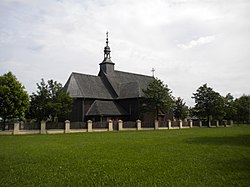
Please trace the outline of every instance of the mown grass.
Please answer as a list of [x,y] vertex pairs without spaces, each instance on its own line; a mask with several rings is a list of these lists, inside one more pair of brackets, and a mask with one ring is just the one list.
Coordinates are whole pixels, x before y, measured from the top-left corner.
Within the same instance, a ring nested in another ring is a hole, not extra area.
[[0,136],[0,186],[250,186],[250,127],[245,126],[241,127],[221,128],[199,128],[175,130],[141,131],[92,133],[72,134],[50,135],[31,135],[9,136]]

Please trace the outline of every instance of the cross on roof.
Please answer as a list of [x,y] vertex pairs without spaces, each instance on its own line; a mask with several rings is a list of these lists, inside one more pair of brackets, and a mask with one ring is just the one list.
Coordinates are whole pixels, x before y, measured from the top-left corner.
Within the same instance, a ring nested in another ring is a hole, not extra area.
[[152,73],[153,78],[154,76],[155,69],[153,67],[151,71]]

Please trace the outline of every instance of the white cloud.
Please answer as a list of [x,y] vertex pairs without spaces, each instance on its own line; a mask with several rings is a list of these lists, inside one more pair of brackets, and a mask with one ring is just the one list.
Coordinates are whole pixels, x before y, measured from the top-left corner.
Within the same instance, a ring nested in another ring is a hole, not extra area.
[[215,37],[213,36],[207,36],[203,37],[199,37],[198,39],[194,40],[192,40],[186,44],[177,44],[177,46],[184,49],[188,49],[198,46],[210,43],[214,41],[215,39]]
[[75,71],[90,74],[98,74],[98,64],[102,61],[105,42],[105,32],[109,30],[112,61],[116,62],[116,69],[152,75],[150,71],[154,66],[156,76],[169,85],[175,95],[183,97],[189,105],[193,104],[191,96],[200,85],[207,83],[223,94],[230,92],[238,97],[240,93],[250,94],[250,88],[246,86],[250,81],[248,70],[250,69],[249,39],[250,21],[250,3],[246,0],[233,1],[217,0],[200,1],[196,0],[136,0],[111,0],[107,1],[101,0],[91,1],[71,0],[51,1],[47,0],[41,1],[31,0],[13,1],[0,1],[0,75],[9,70],[13,71],[30,93],[36,91],[36,84],[41,78],[52,79],[65,83],[71,72]]

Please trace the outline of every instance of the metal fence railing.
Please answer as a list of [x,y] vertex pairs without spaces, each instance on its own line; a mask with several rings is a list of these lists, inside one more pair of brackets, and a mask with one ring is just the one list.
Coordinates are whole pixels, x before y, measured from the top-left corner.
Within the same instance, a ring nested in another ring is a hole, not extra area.
[[200,125],[200,124],[199,120],[193,120],[192,123],[194,127],[199,127]]
[[123,128],[136,128],[136,122],[132,121],[127,121],[123,122]]
[[108,128],[108,124],[105,120],[105,123],[104,121],[102,122],[93,122],[92,124],[92,128],[95,129],[95,128],[98,129]]
[[21,122],[19,126],[19,130],[40,130],[41,128],[41,124],[38,122],[25,122],[27,123]]
[[171,127],[179,127],[179,122],[177,121],[171,121]]
[[70,129],[87,129],[87,123],[85,122],[71,122],[70,125]]
[[65,129],[65,125],[64,122],[47,122],[46,125],[46,129],[50,130],[53,129]]
[[155,126],[154,122],[142,122],[141,127],[144,128],[154,128]]
[[5,127],[2,126],[4,126],[3,122],[0,122],[0,129],[1,131],[4,127],[4,130],[13,130],[14,128],[14,123],[8,123],[10,122],[5,123]]
[[159,127],[168,127],[168,122],[162,121],[158,123]]
[[187,121],[182,121],[182,126],[184,127],[188,127],[189,126],[189,122]]

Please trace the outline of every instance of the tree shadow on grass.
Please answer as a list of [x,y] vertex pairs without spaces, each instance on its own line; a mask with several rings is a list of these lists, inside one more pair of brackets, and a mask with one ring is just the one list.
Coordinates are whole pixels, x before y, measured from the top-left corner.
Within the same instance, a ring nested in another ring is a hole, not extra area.
[[192,138],[186,141],[187,143],[191,144],[195,144],[212,145],[221,145],[238,146],[244,146],[249,147],[250,145],[250,135],[237,135],[239,136],[234,136],[216,137],[198,137]]

